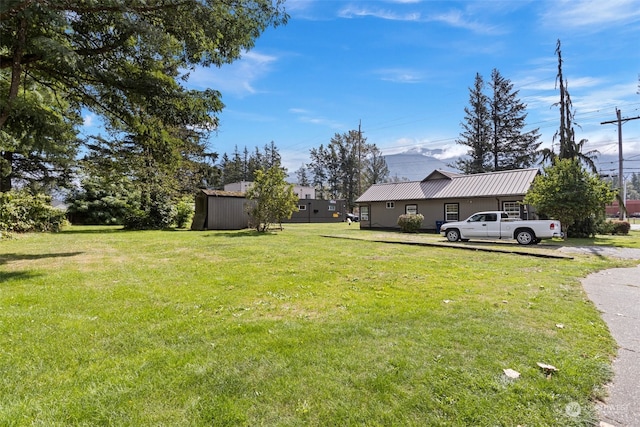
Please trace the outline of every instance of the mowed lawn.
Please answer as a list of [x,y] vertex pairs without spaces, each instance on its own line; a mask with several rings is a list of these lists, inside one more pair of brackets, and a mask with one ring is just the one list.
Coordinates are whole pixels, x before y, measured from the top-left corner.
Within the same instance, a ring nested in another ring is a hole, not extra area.
[[[367,238],[369,232],[342,223],[286,225],[284,231],[262,234],[251,231],[162,231],[128,232],[106,227],[71,227],[60,233],[26,235],[0,241],[0,426],[42,425],[185,426],[528,426],[589,425],[594,419],[593,400],[602,395],[602,385],[611,378],[611,360],[617,348],[594,305],[585,296],[578,279],[596,270],[624,264],[603,258],[547,259],[518,255],[326,238],[323,234]],[[559,371],[549,377],[536,364],[540,362],[555,366]],[[522,374],[516,380],[505,376],[503,369],[512,369]]]

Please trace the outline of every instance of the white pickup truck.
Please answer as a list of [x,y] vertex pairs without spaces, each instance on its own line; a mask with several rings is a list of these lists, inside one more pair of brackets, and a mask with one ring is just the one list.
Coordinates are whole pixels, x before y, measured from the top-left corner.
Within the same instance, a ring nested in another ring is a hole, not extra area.
[[556,220],[525,220],[509,217],[506,212],[498,211],[477,212],[464,221],[443,223],[439,231],[451,242],[460,241],[467,241],[471,239],[515,239],[521,245],[537,244],[543,239],[563,236],[560,222]]

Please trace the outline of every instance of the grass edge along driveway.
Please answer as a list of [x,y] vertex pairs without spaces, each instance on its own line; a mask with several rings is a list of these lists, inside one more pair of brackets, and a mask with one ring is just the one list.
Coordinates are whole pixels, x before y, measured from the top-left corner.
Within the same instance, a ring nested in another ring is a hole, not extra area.
[[[322,234],[361,236],[359,229],[342,224],[289,224],[282,233],[260,234],[248,230],[195,232],[179,231],[124,232],[113,228],[74,227],[57,234],[26,235],[0,242],[0,396],[0,419],[7,425],[372,425],[522,425],[589,425],[596,420],[592,400],[601,396],[603,384],[610,379],[615,344],[593,304],[586,298],[578,279],[592,271],[629,264],[599,257],[577,256],[572,260],[559,260],[322,238]],[[559,371],[549,376],[537,366],[538,361],[556,366]],[[503,375],[506,368],[521,373],[516,380]]]

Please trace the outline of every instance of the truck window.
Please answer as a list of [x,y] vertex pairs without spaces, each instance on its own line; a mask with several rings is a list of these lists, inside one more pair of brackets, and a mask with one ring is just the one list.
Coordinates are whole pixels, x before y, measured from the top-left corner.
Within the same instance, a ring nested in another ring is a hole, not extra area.
[[497,214],[490,213],[492,214],[486,214],[485,217],[485,221],[490,222],[496,222],[497,220]]

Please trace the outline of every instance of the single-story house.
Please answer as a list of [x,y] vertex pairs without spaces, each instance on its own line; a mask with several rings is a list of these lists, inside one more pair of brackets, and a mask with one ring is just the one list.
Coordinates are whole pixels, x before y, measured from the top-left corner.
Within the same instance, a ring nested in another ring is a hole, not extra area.
[[249,218],[245,205],[247,201],[243,192],[239,192],[203,189],[199,191],[195,198],[195,212],[191,227],[192,230],[235,230],[247,228],[249,223]]
[[467,175],[441,170],[434,171],[421,181],[399,182],[372,185],[356,201],[360,209],[360,228],[398,229],[397,220],[400,215],[409,213],[420,214],[424,216],[422,227],[423,231],[439,231],[439,227],[443,222],[463,220],[475,212],[491,210],[504,210],[511,216],[529,219],[536,218],[530,206],[521,204],[539,170],[533,168]]

